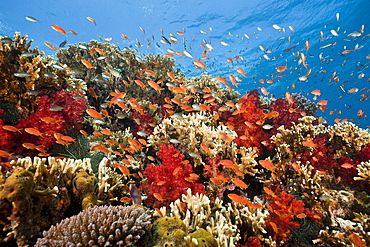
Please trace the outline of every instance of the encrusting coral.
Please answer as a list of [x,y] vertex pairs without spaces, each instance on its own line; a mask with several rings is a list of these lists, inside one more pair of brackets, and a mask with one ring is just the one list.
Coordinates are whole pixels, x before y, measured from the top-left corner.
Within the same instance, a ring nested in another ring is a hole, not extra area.
[[79,214],[63,220],[43,233],[44,237],[37,240],[36,247],[49,246],[118,246],[126,247],[133,246],[145,233],[151,223],[151,214],[141,207],[131,206],[126,207],[122,206],[95,206],[84,210]]

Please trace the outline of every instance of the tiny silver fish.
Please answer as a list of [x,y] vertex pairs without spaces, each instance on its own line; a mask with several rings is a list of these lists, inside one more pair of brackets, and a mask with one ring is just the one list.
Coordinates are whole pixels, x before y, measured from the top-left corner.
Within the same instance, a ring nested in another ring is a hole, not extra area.
[[21,71],[23,72],[18,72],[14,73],[15,76],[20,77],[28,77],[32,75],[25,72]]
[[52,106],[54,107],[49,108],[49,110],[54,111],[60,111],[64,109],[64,107],[56,105]]
[[40,21],[33,17],[27,16],[26,15],[25,19],[31,22],[39,23]]

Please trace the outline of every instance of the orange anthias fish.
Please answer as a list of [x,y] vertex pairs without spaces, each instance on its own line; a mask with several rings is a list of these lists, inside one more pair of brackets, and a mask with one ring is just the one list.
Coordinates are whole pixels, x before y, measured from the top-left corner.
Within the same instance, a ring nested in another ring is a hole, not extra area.
[[88,68],[93,68],[93,65],[89,62],[87,60],[81,59],[81,62]]
[[56,31],[61,33],[67,36],[67,33],[69,32],[67,32],[62,28],[56,25],[50,25],[50,27]]
[[87,109],[86,112],[92,117],[96,119],[103,119],[103,117],[100,113],[93,109]]
[[30,134],[33,135],[37,136],[41,136],[42,134],[40,131],[34,128],[25,128],[25,131]]
[[93,25],[97,25],[95,20],[94,19],[90,17],[86,17],[86,19],[93,23],[95,24]]
[[237,68],[236,71],[240,74],[244,76],[245,76],[246,72],[244,72],[242,68]]
[[237,203],[244,204],[250,204],[251,202],[250,200],[244,197],[242,197],[236,194],[231,193],[227,195],[229,196],[228,197],[233,201]]
[[0,157],[4,157],[5,158],[13,155],[13,154],[8,152],[4,150],[0,150]]
[[49,48],[53,50],[57,50],[60,49],[53,46],[53,45],[47,42],[44,42],[45,45]]
[[196,61],[191,62],[198,68],[204,68],[202,69],[206,68],[206,64],[205,66],[204,62],[198,60]]
[[2,128],[8,131],[13,132],[17,132],[21,133],[21,130],[20,132],[21,129],[19,129],[13,126],[9,125],[3,125]]
[[237,178],[233,178],[231,179],[234,185],[239,187],[243,189],[249,188],[248,187],[248,185],[246,184],[241,180]]
[[286,66],[278,66],[276,69],[276,71],[280,73],[283,72],[288,69]]
[[158,85],[159,84],[153,81],[149,80],[148,83],[152,88],[159,92],[162,90],[164,90]]
[[270,161],[268,160],[259,160],[259,163],[260,165],[268,170],[273,171],[275,168],[274,164]]
[[321,91],[317,89],[318,90],[315,90],[311,91],[311,94],[318,96],[322,95],[321,94]]

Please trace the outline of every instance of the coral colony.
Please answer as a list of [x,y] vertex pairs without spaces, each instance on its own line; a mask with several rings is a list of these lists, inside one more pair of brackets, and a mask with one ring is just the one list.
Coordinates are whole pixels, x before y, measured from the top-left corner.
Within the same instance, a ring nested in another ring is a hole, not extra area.
[[370,132],[349,122],[341,122],[332,126],[324,123],[320,117],[314,115],[320,106],[310,101],[302,95],[287,93],[285,98],[275,98],[266,91],[253,90],[243,95],[223,85],[226,79],[205,74],[187,79],[179,69],[175,69],[174,59],[163,55],[140,56],[132,49],[121,50],[113,44],[94,41],[87,43],[72,44],[56,53],[57,58],[46,57],[37,48],[30,49],[31,41],[17,32],[13,39],[2,38],[0,44],[0,230],[0,242],[10,246],[213,246],[237,247],[280,246],[363,246],[370,241],[370,198]]

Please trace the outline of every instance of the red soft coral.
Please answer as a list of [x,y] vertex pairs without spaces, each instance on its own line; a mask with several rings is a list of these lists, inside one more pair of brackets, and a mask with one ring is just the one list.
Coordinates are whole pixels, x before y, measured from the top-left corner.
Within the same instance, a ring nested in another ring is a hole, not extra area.
[[180,199],[182,194],[185,194],[187,189],[190,188],[193,194],[198,193],[205,194],[204,185],[193,182],[189,179],[193,171],[191,164],[181,164],[185,156],[182,154],[171,145],[161,145],[157,156],[162,160],[162,164],[156,165],[150,164],[143,173],[147,180],[142,184],[141,189],[146,193],[148,197],[145,201],[146,205],[158,208],[162,206],[167,206],[172,202],[178,199]]
[[269,215],[266,221],[266,227],[269,232],[273,237],[274,240],[281,241],[286,241],[288,238],[291,231],[290,228],[297,228],[301,226],[297,221],[293,221],[297,218],[304,218],[309,216],[311,220],[316,220],[320,218],[320,216],[316,214],[313,209],[304,208],[304,203],[300,200],[293,199],[294,196],[284,191],[277,194],[272,193],[272,191],[266,189],[264,190],[270,192],[265,196],[269,204],[267,207],[269,211]]
[[[30,115],[28,118],[20,120],[16,127],[20,129],[29,128],[35,128],[43,134],[39,136],[32,135],[23,130],[21,134],[14,134],[17,145],[14,151],[18,154],[22,154],[24,156],[33,156],[40,152],[45,153],[50,146],[56,143],[56,140],[54,136],[55,133],[67,134],[67,131],[80,129],[83,121],[83,114],[87,106],[86,100],[82,99],[75,99],[74,96],[77,95],[83,96],[84,93],[72,91],[68,92],[64,91],[58,91],[50,96],[46,95],[39,98],[36,112]],[[31,143],[37,145],[37,150],[27,149],[21,145],[24,143]],[[64,108],[59,111],[53,111],[49,109],[54,106],[60,106]],[[49,117],[55,120],[56,122],[52,123],[44,119],[45,117]]]
[[267,135],[264,134],[264,130],[260,127],[264,124],[266,115],[261,107],[261,103],[258,98],[258,92],[255,90],[241,97],[238,103],[239,107],[232,113],[232,116],[228,118],[228,124],[234,127],[234,131],[239,135],[233,140],[237,145],[249,148],[249,147],[253,147],[257,152],[261,153],[261,143],[267,140]]
[[0,109],[0,134],[1,138],[0,139],[0,150],[4,150],[12,148],[13,144],[12,139],[12,134],[4,129],[3,128],[4,124],[2,119],[1,119],[4,112],[4,110],[2,109]]

